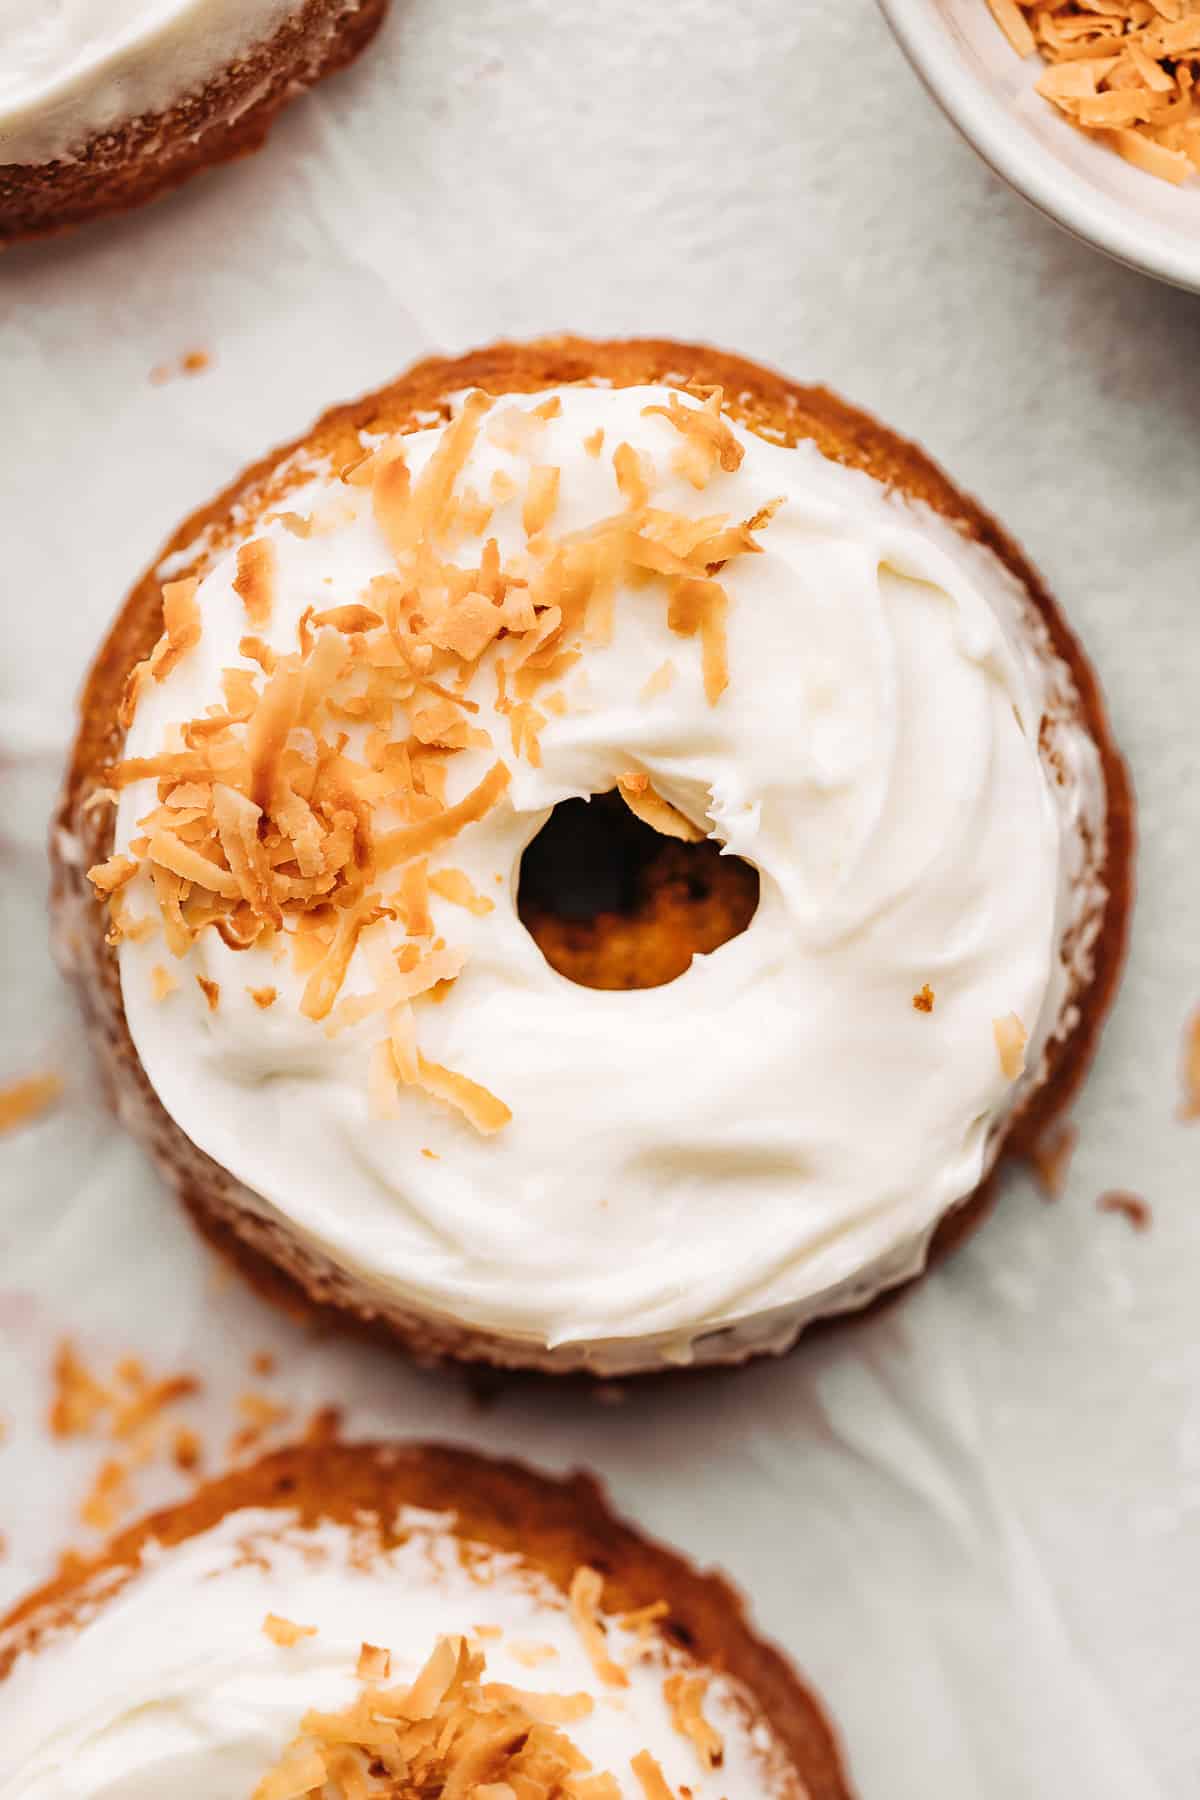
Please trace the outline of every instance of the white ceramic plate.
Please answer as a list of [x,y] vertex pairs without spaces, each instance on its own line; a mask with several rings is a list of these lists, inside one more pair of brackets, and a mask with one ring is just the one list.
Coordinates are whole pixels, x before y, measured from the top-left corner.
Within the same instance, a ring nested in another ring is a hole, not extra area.
[[1018,59],[983,0],[879,0],[879,5],[918,75],[954,124],[990,166],[1042,212],[1079,237],[1124,262],[1158,278],[1200,292],[1200,176],[1178,189],[1129,165],[1114,152],[1075,130],[1033,88],[1043,65],[1038,58]]

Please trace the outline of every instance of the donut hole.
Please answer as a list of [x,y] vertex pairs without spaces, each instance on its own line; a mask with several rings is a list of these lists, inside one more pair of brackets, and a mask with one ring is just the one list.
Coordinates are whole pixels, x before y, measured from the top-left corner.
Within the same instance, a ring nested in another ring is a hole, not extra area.
[[610,991],[664,986],[686,972],[695,954],[709,953],[746,930],[759,904],[759,876],[751,864],[722,852],[714,842],[687,843],[664,836],[634,816],[616,792],[561,802],[523,854],[516,897],[519,916],[551,967],[578,985]]

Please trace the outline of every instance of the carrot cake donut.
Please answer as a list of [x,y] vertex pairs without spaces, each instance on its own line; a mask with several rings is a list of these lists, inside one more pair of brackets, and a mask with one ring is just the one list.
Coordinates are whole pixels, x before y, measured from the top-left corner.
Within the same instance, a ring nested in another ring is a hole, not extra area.
[[388,0],[72,0],[50,6],[31,0],[0,0],[0,244],[66,227],[150,200],[200,169],[260,147],[279,109],[296,93],[349,61],[368,42],[382,20]]
[[[427,362],[261,463],[185,524],[127,601],[88,680],[55,843],[60,940],[124,1114],[208,1232],[309,1296],[386,1327],[418,1354],[611,1375],[785,1350],[811,1320],[853,1309],[914,1275],[982,1210],[981,1188],[1002,1146],[1026,1144],[1075,1087],[1106,1009],[1120,956],[1130,887],[1130,797],[1089,665],[1040,581],[1013,543],[915,448],[835,398],[706,348],[561,339]],[[701,862],[698,900],[676,865],[628,906],[601,904],[582,946],[523,877],[544,827],[601,795]],[[676,926],[695,949],[667,967]]]
[[175,1800],[428,1799],[572,1800],[851,1800],[835,1738],[818,1704],[783,1657],[755,1635],[733,1590],[614,1518],[591,1480],[550,1481],[523,1468],[437,1447],[356,1447],[285,1451],[201,1489],[193,1500],[128,1530],[102,1555],[31,1596],[0,1627],[0,1709],[6,1725],[0,1800],[123,1800],[169,1793]]

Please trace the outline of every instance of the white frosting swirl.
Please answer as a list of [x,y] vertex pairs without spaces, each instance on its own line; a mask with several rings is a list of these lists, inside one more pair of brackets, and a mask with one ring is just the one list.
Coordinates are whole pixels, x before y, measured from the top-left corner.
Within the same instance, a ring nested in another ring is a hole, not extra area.
[[[488,1679],[531,1691],[592,1695],[595,1710],[569,1727],[570,1736],[597,1771],[612,1772],[625,1800],[642,1800],[629,1759],[648,1748],[676,1792],[686,1787],[699,1800],[770,1800],[790,1792],[773,1737],[744,1694],[724,1677],[711,1680],[703,1711],[725,1738],[723,1767],[706,1773],[691,1742],[675,1729],[663,1693],[664,1674],[693,1667],[658,1639],[648,1658],[636,1661],[637,1638],[612,1619],[606,1621],[611,1655],[628,1666],[628,1688],[599,1682],[561,1593],[527,1563],[474,1545],[470,1569],[440,1516],[406,1509],[397,1522],[412,1535],[387,1552],[331,1522],[307,1528],[280,1512],[247,1509],[168,1550],[151,1544],[137,1572],[114,1593],[100,1588],[84,1608],[83,1623],[60,1628],[17,1659],[2,1689],[5,1724],[0,1800],[245,1800],[284,1753],[308,1709],[341,1710],[363,1692],[354,1670],[364,1641],[390,1649],[393,1685],[414,1679],[440,1636],[497,1626],[503,1635],[480,1639]],[[262,1629],[268,1612],[318,1631],[290,1646],[276,1644]]]
[[[619,508],[610,452],[624,439],[656,460],[656,506],[742,519],[782,495],[757,554],[726,565],[730,683],[716,706],[705,700],[697,645],[670,632],[660,588],[621,591],[611,644],[592,647],[564,684],[570,710],[542,730],[540,768],[512,756],[486,660],[471,690],[496,749],[463,750],[449,761],[447,800],[457,800],[500,753],[512,768],[508,797],[434,860],[464,870],[496,910],[479,918],[434,897],[436,929],[468,959],[447,998],[420,1015],[425,1054],[487,1086],[512,1108],[512,1124],[487,1139],[410,1089],[397,1120],[368,1119],[364,1039],[351,1030],[333,1039],[298,1013],[298,980],[267,951],[234,952],[206,931],[189,965],[222,988],[220,1009],[210,1012],[184,964],[182,991],[160,1004],[150,994],[162,941],[121,945],[122,988],[130,1030],[150,1082],[181,1129],[249,1190],[242,1198],[353,1276],[366,1300],[451,1319],[608,1371],[704,1355],[720,1332],[756,1348],[786,1343],[805,1319],[852,1305],[920,1268],[935,1224],[981,1180],[1018,1091],[1000,1067],[993,1022],[1014,1012],[1029,1031],[1031,1079],[1085,966],[1096,912],[1093,859],[1103,843],[1103,789],[1095,747],[1070,717],[1070,676],[1052,654],[1031,604],[995,558],[861,474],[737,429],[745,460],[698,495],[669,469],[679,434],[645,407],[666,397],[658,389],[567,388],[535,454],[562,469],[556,533],[585,527]],[[623,994],[579,988],[550,969],[515,912],[520,856],[558,801],[608,789],[627,770],[642,771],[677,808],[759,870],[762,899],[749,929],[665,987]],[[302,540],[268,523],[279,559],[271,642],[292,649],[299,616],[316,595],[351,601],[391,562],[366,495],[320,473],[287,504],[336,512],[338,527]],[[130,756],[157,752],[169,727],[215,703],[245,627],[232,550],[218,558],[200,587],[203,638],[161,685],[148,685],[126,747]],[[481,436],[463,477],[483,493],[501,467],[524,485],[529,461]],[[115,835],[123,848],[154,799],[148,783],[122,797]],[[523,544],[519,493],[489,524],[507,554]],[[434,428],[405,440],[414,476],[441,437]],[[640,700],[646,678],[669,658],[678,672],[668,691]],[[1043,715],[1059,773],[1051,780],[1037,747]],[[277,983],[282,999],[264,1014],[247,989]],[[371,991],[370,975],[356,958],[345,992]],[[931,1014],[912,1005],[925,983],[936,995]],[[603,457],[581,448],[602,427]]]
[[268,40],[298,7],[297,0],[60,0],[54,5],[33,4],[30,0],[0,0],[0,163],[36,164],[71,155],[97,136],[143,114],[163,111],[203,86],[251,48]]

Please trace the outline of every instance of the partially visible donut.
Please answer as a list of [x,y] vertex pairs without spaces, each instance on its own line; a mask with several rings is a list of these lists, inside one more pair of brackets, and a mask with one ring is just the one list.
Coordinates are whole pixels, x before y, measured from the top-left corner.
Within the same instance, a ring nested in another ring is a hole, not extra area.
[[[705,348],[560,339],[426,363],[258,465],[184,525],[126,603],[89,679],[55,842],[58,934],[126,1117],[207,1231],[312,1298],[378,1324],[419,1354],[614,1374],[784,1350],[810,1320],[854,1309],[917,1272],[979,1212],[982,1185],[1003,1144],[1025,1144],[1068,1099],[1089,1057],[1120,966],[1131,887],[1131,797],[1091,670],[1045,588],[1010,540],[915,449],[831,396]],[[757,908],[747,927],[664,985],[614,992],[651,962],[601,918],[578,966],[619,977],[580,987],[549,967],[518,913],[521,855],[559,801],[612,791],[675,842],[707,834],[757,873]]]
[[[818,1702],[783,1656],[756,1635],[734,1590],[616,1518],[590,1477],[553,1480],[520,1466],[430,1444],[337,1446],[283,1451],[205,1486],[190,1501],[150,1517],[19,1605],[0,1625],[0,1702],[6,1721],[0,1800],[110,1800],[149,1792],[187,1800],[238,1800],[311,1792],[353,1800],[396,1794],[554,1793],[564,1800],[652,1800],[664,1794],[721,1800],[851,1800],[837,1742]],[[307,1787],[273,1775],[280,1769],[313,1776]]]
[[0,29],[0,245],[53,232],[142,204],[168,191],[194,173],[261,148],[279,110],[298,93],[350,62],[375,34],[389,0],[183,0],[149,11],[134,0],[85,0],[63,10],[30,5],[22,18],[6,8]]

